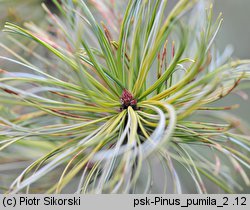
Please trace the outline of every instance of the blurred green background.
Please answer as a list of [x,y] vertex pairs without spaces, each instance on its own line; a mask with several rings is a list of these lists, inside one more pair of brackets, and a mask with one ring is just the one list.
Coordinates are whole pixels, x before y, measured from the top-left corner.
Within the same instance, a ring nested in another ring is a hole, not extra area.
[[[250,0],[215,0],[214,5],[215,13],[217,14],[222,11],[224,21],[220,30],[217,36],[216,42],[217,46],[222,51],[228,44],[232,45],[234,50],[233,55],[234,58],[246,59],[250,59],[250,40],[249,42],[250,34]],[[230,111],[245,120],[249,125],[250,121],[250,99],[244,101],[239,95],[235,94],[231,94],[231,95],[222,100],[219,104],[230,103],[235,103],[240,104],[240,108]],[[250,97],[250,90],[245,90],[246,94]]]

